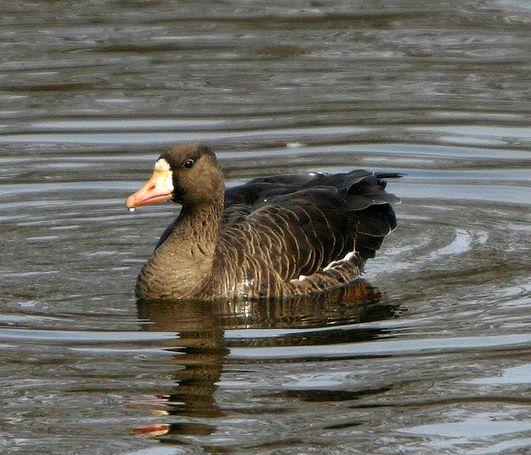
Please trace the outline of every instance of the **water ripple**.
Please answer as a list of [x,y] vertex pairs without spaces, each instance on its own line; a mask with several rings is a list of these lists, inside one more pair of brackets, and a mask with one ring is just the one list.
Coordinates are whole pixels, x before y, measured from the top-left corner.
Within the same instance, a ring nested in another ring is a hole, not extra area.
[[[244,452],[395,453],[398,446],[408,453],[491,453],[527,450],[529,351],[529,177],[531,138],[529,119],[529,6],[523,1],[386,2],[385,6],[360,1],[338,0],[332,4],[236,1],[213,5],[190,2],[85,2],[72,9],[59,2],[31,0],[24,8],[1,2],[0,98],[0,361],[1,448],[8,453],[153,453]],[[229,187],[262,175],[364,168],[406,174],[387,186],[403,200],[397,208],[399,226],[365,268],[369,286],[356,300],[342,294],[286,304],[242,302],[147,304],[134,300],[135,275],[179,209],[172,205],[146,207],[132,215],[124,210],[123,199],[147,178],[157,157],[170,143],[205,140],[217,151]]]

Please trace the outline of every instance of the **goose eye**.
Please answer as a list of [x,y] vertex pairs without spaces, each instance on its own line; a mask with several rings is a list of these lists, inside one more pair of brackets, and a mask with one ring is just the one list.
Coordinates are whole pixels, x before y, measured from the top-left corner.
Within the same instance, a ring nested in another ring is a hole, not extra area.
[[192,167],[194,165],[195,161],[193,159],[189,159],[183,164],[183,168],[188,168],[188,169]]

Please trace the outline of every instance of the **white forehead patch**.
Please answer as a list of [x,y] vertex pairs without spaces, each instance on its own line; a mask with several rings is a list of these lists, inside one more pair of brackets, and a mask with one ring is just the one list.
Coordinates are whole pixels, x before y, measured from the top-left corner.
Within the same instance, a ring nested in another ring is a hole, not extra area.
[[166,172],[170,170],[170,166],[168,162],[163,158],[161,158],[156,161],[154,168],[155,171],[162,171]]

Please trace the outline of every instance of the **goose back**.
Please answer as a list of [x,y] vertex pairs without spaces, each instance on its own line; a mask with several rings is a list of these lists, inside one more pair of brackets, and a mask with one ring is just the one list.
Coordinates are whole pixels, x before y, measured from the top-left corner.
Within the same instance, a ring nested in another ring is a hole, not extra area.
[[359,277],[365,260],[374,256],[386,235],[396,227],[396,218],[391,205],[399,200],[395,196],[386,192],[384,178],[395,178],[400,174],[373,173],[362,169],[351,172],[331,175],[319,173],[303,175],[285,175],[255,179],[244,185],[227,190],[225,196],[224,224],[218,241],[212,274],[205,287],[205,293],[248,297],[290,296],[324,291],[342,286]]

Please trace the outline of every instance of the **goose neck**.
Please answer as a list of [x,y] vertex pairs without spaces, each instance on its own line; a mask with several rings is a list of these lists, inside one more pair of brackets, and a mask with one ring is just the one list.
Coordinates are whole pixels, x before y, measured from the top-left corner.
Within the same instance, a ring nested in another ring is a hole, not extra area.
[[196,246],[201,249],[212,254],[218,239],[221,225],[221,220],[223,213],[223,203],[219,204],[209,204],[189,206],[185,205],[183,206],[174,230],[168,240],[179,239],[179,244],[189,243]]

